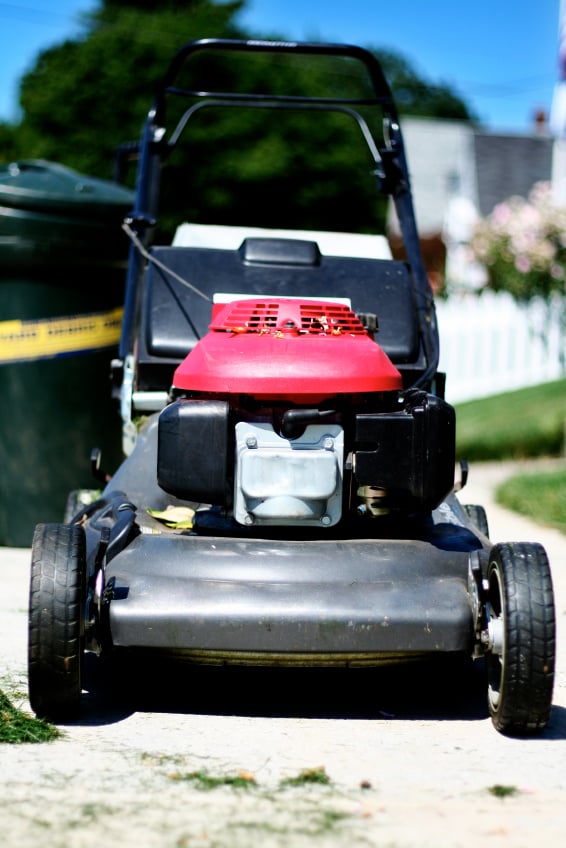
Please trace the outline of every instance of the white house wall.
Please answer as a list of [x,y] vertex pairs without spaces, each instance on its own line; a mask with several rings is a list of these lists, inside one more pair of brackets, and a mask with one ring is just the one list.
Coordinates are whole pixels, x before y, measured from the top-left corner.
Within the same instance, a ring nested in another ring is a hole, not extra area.
[[[478,204],[474,157],[474,131],[466,122],[420,118],[405,118],[400,122],[405,143],[418,228],[423,235],[442,232],[445,225],[445,216],[450,200],[457,196],[466,197],[476,208]],[[390,227],[395,232],[400,232],[393,208],[390,217]]]

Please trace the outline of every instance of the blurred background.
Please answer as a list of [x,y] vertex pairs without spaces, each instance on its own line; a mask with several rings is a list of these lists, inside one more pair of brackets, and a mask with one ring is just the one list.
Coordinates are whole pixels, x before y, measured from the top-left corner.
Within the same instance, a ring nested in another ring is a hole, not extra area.
[[[560,0],[518,1],[512,4],[399,1],[243,0],[216,2],[209,0],[62,0],[56,3],[31,0],[0,5],[3,44],[0,68],[0,545],[28,545],[36,521],[61,520],[69,490],[94,486],[89,467],[90,449],[99,445],[111,470],[121,459],[121,426],[117,402],[111,398],[110,361],[116,354],[128,245],[119,223],[132,205],[135,171],[129,144],[137,141],[157,83],[180,44],[201,37],[267,38],[354,43],[373,50],[383,64],[401,115],[424,260],[436,295],[441,344],[441,369],[447,372],[446,395],[460,413],[460,455],[480,459],[561,455],[564,451],[566,330],[566,10]],[[299,119],[271,125],[254,113],[197,123],[188,152],[193,168],[186,178],[183,159],[171,166],[167,189],[171,220],[310,228],[386,234],[394,256],[404,255],[394,210],[375,195],[374,181],[357,176],[365,170],[339,121],[306,133]],[[229,69],[235,85],[248,74],[276,79],[283,71],[274,63],[253,69],[236,66]],[[566,517],[566,494],[562,477],[557,503]],[[168,212],[160,223],[162,239],[170,237]],[[310,167],[319,179],[304,181]]]

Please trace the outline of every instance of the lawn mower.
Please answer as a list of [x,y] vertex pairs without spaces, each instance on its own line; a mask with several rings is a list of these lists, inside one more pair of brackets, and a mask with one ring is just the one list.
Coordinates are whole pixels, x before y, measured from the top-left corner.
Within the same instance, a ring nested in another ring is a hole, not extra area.
[[[370,51],[349,45],[207,39],[187,43],[178,51],[157,90],[138,145],[136,204],[123,226],[131,241],[119,358],[113,364],[113,379],[123,421],[124,461],[108,475],[96,449],[91,456],[93,471],[103,482],[98,492],[72,492],[62,524],[38,524],[33,539],[29,619],[29,698],[35,714],[58,722],[75,718],[80,708],[85,655],[126,651],[174,657],[205,665],[320,667],[368,667],[463,655],[484,664],[488,707],[496,729],[508,735],[541,733],[551,712],[555,648],[553,588],[547,555],[539,543],[490,543],[484,508],[459,503],[467,469],[456,461],[454,408],[445,400],[445,379],[438,369],[438,336],[433,295],[421,254],[399,116],[381,65]],[[319,121],[330,112],[352,122],[368,152],[377,193],[393,203],[404,244],[404,255],[394,259],[383,232],[367,233],[179,221],[168,244],[157,239],[161,181],[171,156],[195,118],[208,109],[294,113]],[[262,74],[248,74],[245,90],[227,91],[232,61],[254,62],[258,57],[278,67],[292,66],[275,92],[267,90]],[[293,68],[307,62],[328,64],[329,73],[295,74]],[[316,81],[316,93],[297,90],[306,77]],[[328,77],[330,92],[319,93]]]

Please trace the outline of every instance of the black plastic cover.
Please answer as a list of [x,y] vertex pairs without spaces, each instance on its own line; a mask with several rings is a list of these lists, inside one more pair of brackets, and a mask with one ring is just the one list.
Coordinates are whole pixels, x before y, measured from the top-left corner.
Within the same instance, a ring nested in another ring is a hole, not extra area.
[[228,405],[225,401],[211,400],[179,400],[167,406],[160,414],[158,425],[157,474],[159,487],[179,498],[199,503],[225,505],[227,500],[228,458]]
[[[404,262],[391,260],[320,256],[315,264],[310,263],[318,249],[315,243],[286,241],[284,250],[274,250],[274,240],[269,239],[261,246],[261,239],[254,239],[250,249],[249,240],[246,249],[232,250],[206,248],[154,247],[151,254],[176,274],[194,285],[211,298],[215,292],[282,297],[350,297],[354,312],[378,314],[379,332],[375,338],[396,366],[419,365],[421,352],[414,289],[410,269]],[[169,389],[175,367],[207,332],[211,317],[211,303],[200,297],[162,268],[149,264],[142,297],[138,363],[140,388]],[[288,261],[274,261],[285,254]]]
[[320,264],[321,256],[317,243],[307,240],[283,238],[267,238],[263,237],[257,238],[249,237],[244,240],[239,250],[243,261],[249,263],[275,264],[282,265],[301,265],[314,266]]
[[452,406],[435,396],[421,391],[411,391],[405,397],[404,408],[398,412],[358,414],[356,420],[355,478],[358,486],[370,486],[385,490],[387,494],[384,504],[391,508],[425,511],[435,509],[453,489],[455,468],[455,412]]

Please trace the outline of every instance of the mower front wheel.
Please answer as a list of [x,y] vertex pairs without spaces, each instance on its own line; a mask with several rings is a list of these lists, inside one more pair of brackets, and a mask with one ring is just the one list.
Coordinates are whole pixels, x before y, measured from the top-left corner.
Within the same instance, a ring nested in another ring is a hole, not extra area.
[[28,683],[30,704],[37,716],[56,722],[71,720],[78,714],[82,688],[82,663],[83,659],[86,592],[86,553],[85,534],[81,525],[39,524],[33,537],[28,626]]
[[487,575],[487,601],[486,608],[488,628],[487,679],[489,711],[495,728],[506,735],[523,736],[535,734],[545,728],[551,712],[555,658],[555,614],[551,574],[547,556],[543,547],[535,543],[508,543],[495,545],[490,553]]

